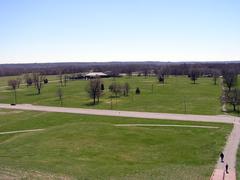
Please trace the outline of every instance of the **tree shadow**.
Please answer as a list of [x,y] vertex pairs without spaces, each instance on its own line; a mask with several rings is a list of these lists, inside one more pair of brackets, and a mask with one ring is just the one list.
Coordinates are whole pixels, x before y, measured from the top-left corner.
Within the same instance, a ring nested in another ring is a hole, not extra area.
[[96,106],[100,104],[102,102],[100,101],[98,102],[95,103],[95,104],[92,102],[90,102],[84,103],[84,105],[89,107],[92,106]]
[[116,98],[120,98],[121,96],[120,95],[116,96],[115,95],[111,95],[109,96],[108,97],[108,98],[112,98],[112,99]]
[[34,96],[39,95],[41,94],[35,93],[29,93],[25,95],[28,96]]

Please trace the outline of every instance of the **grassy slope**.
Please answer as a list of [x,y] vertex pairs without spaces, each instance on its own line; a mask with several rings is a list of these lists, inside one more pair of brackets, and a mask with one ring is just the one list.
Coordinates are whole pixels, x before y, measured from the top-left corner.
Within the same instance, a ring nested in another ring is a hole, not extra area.
[[[130,78],[126,77],[122,78],[117,78],[116,81],[121,82],[130,82],[131,90],[129,97],[122,97],[117,99],[113,99],[113,109],[158,112],[179,113],[185,113],[184,100],[185,98],[187,113],[194,114],[220,114],[220,104],[219,100],[220,94],[220,87],[213,85],[212,79],[206,78],[201,78],[198,80],[198,84],[191,84],[190,80],[186,77],[181,76],[179,77],[171,77],[167,79],[167,83],[164,85],[160,85],[154,77],[150,77],[146,78],[142,77],[134,77]],[[87,81],[82,80],[80,81],[69,81],[67,87],[63,88],[64,94],[64,106],[71,107],[96,108],[103,109],[110,109],[111,95],[108,91],[108,86],[114,79],[104,79],[105,89],[105,93],[101,100],[100,104],[94,106],[90,105],[91,101],[85,91]],[[46,85],[43,89],[41,95],[35,95],[36,90],[32,87],[27,88],[23,86],[18,91],[18,103],[28,103],[46,105],[59,106],[60,104],[56,96],[56,91],[58,84],[57,82]],[[4,89],[0,90],[0,102],[5,103],[11,103],[13,99],[11,91]],[[135,95],[134,90],[135,92],[136,87],[140,87],[141,91],[141,95]],[[153,85],[153,93],[152,90],[152,83]]]
[[237,179],[240,180],[240,148],[238,148],[237,161],[237,165],[236,169],[237,171]]
[[[0,136],[0,167],[5,167],[13,169],[32,170],[49,173],[64,175],[71,177],[77,177],[81,179],[184,179],[209,179],[219,153],[225,142],[226,135],[230,132],[232,125],[204,123],[151,120],[97,116],[93,116],[53,113],[29,112],[21,112],[23,113],[8,114],[0,113],[0,132],[5,131],[40,128],[46,128],[44,132],[39,132]],[[163,127],[116,127],[112,125],[121,123],[140,123],[185,124],[212,125],[220,127],[219,129],[201,129],[185,128]]]

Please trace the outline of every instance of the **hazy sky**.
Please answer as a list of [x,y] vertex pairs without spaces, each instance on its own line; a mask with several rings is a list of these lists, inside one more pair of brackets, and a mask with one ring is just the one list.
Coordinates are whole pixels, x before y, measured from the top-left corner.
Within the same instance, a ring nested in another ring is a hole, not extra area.
[[240,60],[240,0],[0,0],[0,63],[39,62],[82,61],[153,61],[188,61],[192,60],[197,61],[203,60],[207,61],[220,60]]

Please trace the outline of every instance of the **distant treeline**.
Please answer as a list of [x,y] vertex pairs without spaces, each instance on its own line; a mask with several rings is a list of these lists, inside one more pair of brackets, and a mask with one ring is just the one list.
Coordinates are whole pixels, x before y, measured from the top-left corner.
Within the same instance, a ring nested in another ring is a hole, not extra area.
[[41,72],[47,75],[54,75],[59,74],[59,72],[67,74],[86,72],[92,71],[99,72],[109,72],[112,76],[117,75],[120,73],[125,73],[129,75],[136,72],[146,76],[150,74],[156,74],[160,71],[164,71],[166,75],[167,74],[172,75],[188,75],[192,69],[197,69],[201,75],[211,75],[213,71],[218,71],[221,73],[227,70],[228,71],[230,70],[236,73],[240,74],[240,62],[235,62],[213,62],[195,63],[191,62],[187,63],[181,63],[149,62],[118,62],[86,63],[50,63],[28,64],[4,64],[0,65],[0,76],[8,76],[24,74],[24,73]]

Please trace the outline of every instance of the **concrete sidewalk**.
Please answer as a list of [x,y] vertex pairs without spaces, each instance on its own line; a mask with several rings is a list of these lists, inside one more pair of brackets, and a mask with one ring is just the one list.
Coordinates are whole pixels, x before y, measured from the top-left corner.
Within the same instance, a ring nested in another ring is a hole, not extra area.
[[202,115],[180,114],[161,113],[143,112],[129,111],[107,110],[90,109],[78,108],[72,108],[60,107],[48,106],[44,106],[25,104],[20,104],[13,106],[12,106],[8,104],[0,104],[0,108],[8,109],[29,110],[35,111],[54,112],[73,113],[78,114],[99,115],[108,116],[129,117],[139,118],[156,119],[178,120],[187,121],[191,121],[212,122],[229,123],[231,124],[235,122],[240,122],[240,118],[227,115]]

